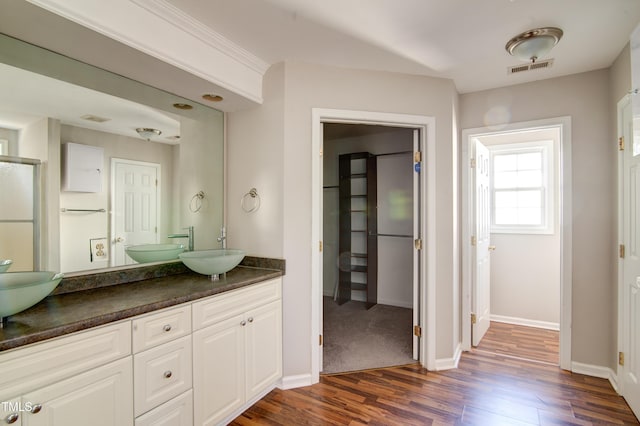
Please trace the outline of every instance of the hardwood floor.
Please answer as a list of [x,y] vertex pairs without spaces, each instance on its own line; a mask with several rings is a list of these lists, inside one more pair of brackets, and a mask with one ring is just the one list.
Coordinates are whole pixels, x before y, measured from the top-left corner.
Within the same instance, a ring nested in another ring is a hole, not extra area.
[[557,331],[543,329],[496,322],[492,321],[489,329],[477,348],[477,350],[500,354],[507,355],[559,365],[559,332]]
[[418,364],[321,377],[320,384],[286,391],[275,389],[230,424],[235,425],[489,425],[609,425],[640,424],[622,398],[617,395],[607,380],[566,372],[550,364],[528,361],[482,351],[473,351],[462,355],[458,369],[429,373]]

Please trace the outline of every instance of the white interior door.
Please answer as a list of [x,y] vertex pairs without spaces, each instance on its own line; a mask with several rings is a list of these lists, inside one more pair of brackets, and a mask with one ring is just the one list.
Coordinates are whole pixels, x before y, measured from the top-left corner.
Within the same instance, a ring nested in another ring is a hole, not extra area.
[[474,270],[472,276],[472,309],[475,319],[472,323],[472,345],[477,347],[490,325],[490,240],[491,210],[490,187],[490,163],[489,150],[476,139],[474,144],[472,157],[475,163],[472,172],[474,179],[475,195],[473,199],[473,210],[474,214],[472,244],[472,261]]
[[125,248],[131,245],[158,243],[158,228],[160,211],[157,206],[159,199],[159,180],[160,164],[147,163],[118,159],[112,159],[112,176],[113,184],[112,207],[112,266],[125,265],[135,263],[125,252]]
[[[421,171],[422,161],[417,161],[414,157],[413,190],[413,233],[414,241],[421,239],[420,205]],[[413,254],[413,324],[420,326],[420,277],[421,273],[420,262],[420,254],[422,251],[414,247]],[[413,146],[414,152],[422,152],[420,144],[420,131],[416,128],[413,132]],[[413,336],[413,359],[419,360],[419,336],[414,331]]]
[[623,136],[627,143],[623,155],[623,228],[622,232],[625,251],[623,263],[623,307],[623,339],[622,346],[624,354],[623,379],[624,397],[636,415],[640,417],[640,254],[639,250],[640,236],[640,148],[633,139],[633,119],[630,105],[622,110]]

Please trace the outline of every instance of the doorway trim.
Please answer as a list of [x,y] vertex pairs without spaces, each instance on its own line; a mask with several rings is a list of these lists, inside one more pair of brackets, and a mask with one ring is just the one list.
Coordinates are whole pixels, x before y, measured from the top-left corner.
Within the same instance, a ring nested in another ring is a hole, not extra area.
[[490,135],[519,130],[537,128],[560,127],[561,133],[559,167],[559,197],[560,221],[559,225],[561,242],[560,289],[560,329],[559,348],[560,368],[567,370],[572,370],[571,351],[572,272],[572,212],[571,145],[571,116],[505,124],[498,126],[463,129],[462,134],[462,192],[462,307],[461,311],[462,335],[462,350],[467,351],[471,350],[471,324],[472,258],[470,249],[472,217],[470,210],[472,193],[471,188],[471,174],[467,166],[470,162],[470,145],[474,137]]
[[311,356],[312,384],[319,381],[322,345],[317,341],[321,333],[322,319],[322,252],[318,248],[322,239],[322,198],[323,142],[322,123],[365,124],[420,129],[421,145],[426,152],[423,159],[423,167],[421,191],[421,234],[426,243],[420,257],[422,274],[419,285],[420,289],[420,323],[423,328],[423,336],[420,340],[420,363],[431,371],[436,369],[435,347],[435,256],[429,254],[435,252],[436,219],[435,192],[435,117],[403,114],[334,109],[312,108],[312,240],[313,253],[311,263]]

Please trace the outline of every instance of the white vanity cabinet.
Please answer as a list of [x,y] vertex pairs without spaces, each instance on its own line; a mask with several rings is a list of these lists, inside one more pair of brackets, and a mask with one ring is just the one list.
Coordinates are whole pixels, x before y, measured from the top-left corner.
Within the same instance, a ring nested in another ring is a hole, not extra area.
[[187,304],[135,318],[132,322],[134,379],[134,411],[136,418],[136,426],[166,425],[179,426],[190,426],[192,422],[192,400],[191,396],[192,376],[191,306]]
[[195,331],[193,335],[194,389],[194,425],[217,425],[233,416],[273,388],[282,375],[282,324],[281,279],[275,279],[264,283],[233,291],[198,302],[193,304],[193,323]]
[[0,354],[0,418],[3,423],[25,426],[41,425],[56,426],[124,426],[133,424],[131,344],[130,325],[128,321],[86,331],[17,349]]

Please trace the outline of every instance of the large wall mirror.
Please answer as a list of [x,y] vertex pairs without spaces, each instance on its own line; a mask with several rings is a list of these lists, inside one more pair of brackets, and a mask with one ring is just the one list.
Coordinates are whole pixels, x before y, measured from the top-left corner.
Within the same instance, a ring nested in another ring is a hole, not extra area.
[[185,228],[194,227],[194,249],[219,248],[217,240],[223,221],[224,116],[222,112],[4,35],[0,34],[0,232],[0,259],[13,259],[12,271],[43,269],[60,271],[65,273],[127,266],[137,263],[125,253],[126,246],[153,243],[188,243],[186,238],[168,238],[176,234],[189,234]]

